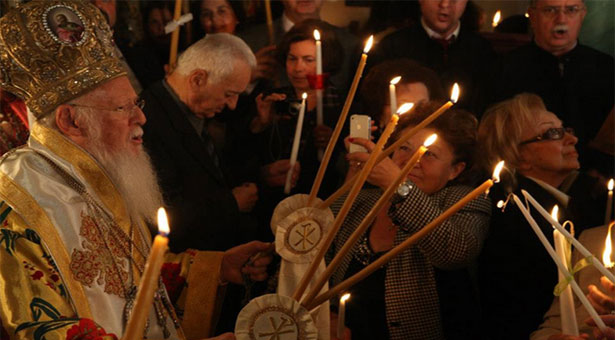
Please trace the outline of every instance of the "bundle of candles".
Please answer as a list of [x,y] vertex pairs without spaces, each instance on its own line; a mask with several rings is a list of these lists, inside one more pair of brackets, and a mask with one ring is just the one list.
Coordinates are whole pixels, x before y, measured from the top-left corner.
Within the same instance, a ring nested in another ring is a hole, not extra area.
[[[614,264],[611,260],[612,247],[611,230],[613,223],[611,217],[612,203],[613,179],[608,184],[608,194],[605,218],[605,226],[608,225],[608,230],[605,242],[602,263],[582,244],[560,224],[557,217],[559,207],[555,206],[550,215],[526,190],[520,190],[526,200],[527,206],[512,192],[510,196],[523,215],[558,268],[559,283],[568,282],[569,284],[560,294],[561,329],[564,334],[579,336],[575,309],[572,294],[573,292],[589,314],[597,326],[602,332],[606,331],[606,326],[575,280],[572,271],[568,266],[570,262],[571,245],[597,269],[603,275],[610,281],[615,283],[615,275],[609,270]],[[533,206],[553,227],[554,248],[550,243],[529,211],[529,205]],[[506,203],[500,201],[497,206],[505,207]]]

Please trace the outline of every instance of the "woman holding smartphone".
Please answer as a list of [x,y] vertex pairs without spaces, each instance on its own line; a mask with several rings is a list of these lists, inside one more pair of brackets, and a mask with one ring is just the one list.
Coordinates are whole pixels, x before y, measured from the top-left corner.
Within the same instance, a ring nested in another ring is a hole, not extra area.
[[[469,265],[479,253],[488,227],[491,210],[490,199],[481,194],[415,245],[350,289],[351,297],[346,304],[346,326],[351,329],[352,339],[476,339],[471,318],[475,306],[471,302],[442,303],[453,294],[449,288],[442,290],[437,281],[437,269],[448,271]],[[392,200],[380,211],[372,224],[344,258],[330,280],[333,286],[356,273],[419,230],[472,190],[474,184],[471,177],[477,130],[477,122],[473,115],[466,111],[451,109],[413,136],[389,157],[384,159],[374,167],[367,180],[376,188],[365,188],[360,192],[329,251],[329,260],[335,255],[362,221],[387,187],[394,181],[401,169],[429,135],[437,132],[438,138],[413,169]],[[388,143],[393,142],[439,107],[441,103],[420,103],[411,114],[402,116],[395,132]],[[365,162],[370,154],[358,152],[347,155],[350,162]],[[465,281],[457,280],[454,288],[463,296],[473,295],[471,289],[462,285]],[[374,146],[373,142],[363,139],[353,139],[352,143],[359,144],[371,152]],[[335,215],[344,201],[344,196],[331,206]],[[448,323],[464,319],[460,327]],[[456,309],[457,313],[444,310],[444,305]],[[444,318],[456,313],[457,319]]]

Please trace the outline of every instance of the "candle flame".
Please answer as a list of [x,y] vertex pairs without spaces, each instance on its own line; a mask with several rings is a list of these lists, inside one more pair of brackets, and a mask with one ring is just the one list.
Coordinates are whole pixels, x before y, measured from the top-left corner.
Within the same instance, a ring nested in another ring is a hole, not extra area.
[[432,145],[437,139],[437,133],[436,135],[435,133],[431,135],[424,141],[423,146],[428,147]]
[[496,183],[500,181],[500,173],[504,165],[504,161],[502,159],[496,166],[494,170],[493,175],[492,177],[494,182],[496,182]]
[[614,180],[615,179],[611,178],[608,183],[608,187],[607,185],[609,191],[613,191],[614,187]]
[[559,209],[558,205],[554,205],[554,206],[551,213],[552,218],[556,221],[558,221],[558,215]]
[[319,32],[316,28],[313,33],[315,40],[320,41],[321,37]]
[[529,15],[526,11],[525,16],[527,18],[529,18]]
[[373,42],[374,38],[372,34],[367,41],[364,48],[363,53],[367,54],[370,50],[373,44]]
[[493,18],[492,27],[497,27],[501,19],[501,12],[499,9],[495,14]]
[[340,299],[340,302],[344,302],[348,300],[350,297],[350,293],[348,293],[344,294]]
[[499,200],[496,205],[498,208],[502,208],[504,206],[504,202],[503,200]]
[[167,217],[166,212],[164,208],[160,207],[157,212],[158,227],[159,233],[166,234],[167,234],[171,231],[170,230]]
[[401,79],[401,76],[396,76],[398,77],[393,78],[390,82],[391,85],[397,85]]
[[304,99],[304,101],[307,97],[308,96],[307,93],[304,92],[302,95],[302,99]]
[[403,103],[398,109],[396,113],[399,115],[401,115],[409,111],[409,110],[413,108],[414,104],[412,103]]
[[614,223],[612,222],[611,222],[608,228],[607,237],[606,235],[605,242],[605,251],[604,249],[602,260],[604,265],[608,268],[612,268],[615,264],[615,263],[611,261],[612,247],[611,229]]
[[456,103],[458,100],[460,93],[460,89],[458,83],[454,83],[451,94],[451,102]]

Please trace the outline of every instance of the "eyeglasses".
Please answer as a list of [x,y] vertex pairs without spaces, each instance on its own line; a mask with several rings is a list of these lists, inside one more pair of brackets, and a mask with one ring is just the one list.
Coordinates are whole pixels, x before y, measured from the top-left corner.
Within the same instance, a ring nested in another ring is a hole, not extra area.
[[71,103],[69,105],[77,107],[82,107],[94,109],[99,110],[119,112],[133,112],[136,108],[143,109],[145,104],[145,100],[141,98],[137,97],[132,103],[127,104],[113,108],[105,108],[94,106],[84,105]]
[[520,146],[523,145],[536,142],[543,141],[556,140],[560,140],[564,138],[565,133],[570,133],[568,134],[574,135],[574,128],[566,128],[562,127],[560,128],[550,128],[540,135],[536,137],[526,141],[519,143]]
[[580,5],[575,5],[573,6],[566,6],[560,7],[554,6],[534,7],[539,11],[546,17],[550,18],[554,18],[561,12],[563,12],[565,16],[571,18],[575,16],[585,9],[585,7]]

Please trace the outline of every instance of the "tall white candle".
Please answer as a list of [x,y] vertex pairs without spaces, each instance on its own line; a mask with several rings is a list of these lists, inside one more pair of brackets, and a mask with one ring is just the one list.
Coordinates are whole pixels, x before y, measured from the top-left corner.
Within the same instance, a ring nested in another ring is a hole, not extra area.
[[337,338],[339,339],[343,339],[345,324],[345,318],[346,302],[349,298],[351,294],[347,293],[340,298],[339,302],[338,313],[337,334]]
[[302,97],[302,101],[299,113],[297,120],[296,128],[291,152],[290,163],[290,168],[287,173],[284,191],[285,194],[289,194],[291,189],[291,183],[292,175],[297,159],[303,124],[305,112],[307,93],[303,93]]
[[[569,335],[573,335],[578,336],[579,334],[575,309],[571,288],[569,284],[561,293],[559,297],[560,305],[561,325],[562,333]],[[568,270],[571,270],[567,266],[568,262],[566,254],[570,253],[570,245],[562,234],[554,228],[553,234],[555,250],[560,260]],[[566,279],[566,275],[567,274],[558,269],[558,273],[559,283]],[[557,219],[558,206],[556,205],[553,209],[552,214],[553,218]]]
[[[317,89],[316,87],[317,112],[316,121],[317,125],[324,125],[323,106],[323,89],[321,85],[324,80],[322,78],[323,69],[322,68],[322,44],[320,34],[316,28],[314,31],[314,37],[316,41],[316,79]],[[318,151],[318,158],[320,162],[324,156],[324,151],[321,147]]]
[[608,225],[611,220],[611,216],[613,203],[613,193],[614,179],[610,179],[608,183],[608,194],[606,207],[605,214],[604,225]]
[[534,219],[517,196],[513,194],[512,197],[515,203],[518,207],[531,227],[532,228],[560,271],[565,273],[566,277],[571,278],[570,285],[580,301],[586,309],[598,327],[602,332],[606,332],[606,326],[583,292],[565,266],[559,259],[555,251],[547,239]]
[[396,91],[396,83],[397,85],[401,78],[401,76],[397,76],[390,81],[389,89],[390,105],[390,111],[392,115],[396,112],[397,112]]
[[524,196],[548,222],[552,224],[555,229],[556,229],[572,242],[572,244],[584,257],[589,258],[592,264],[597,269],[612,282],[615,283],[615,275],[602,265],[591,252],[590,252],[577,240],[564,228],[561,225],[558,221],[554,220],[546,210],[525,190],[520,190]]

